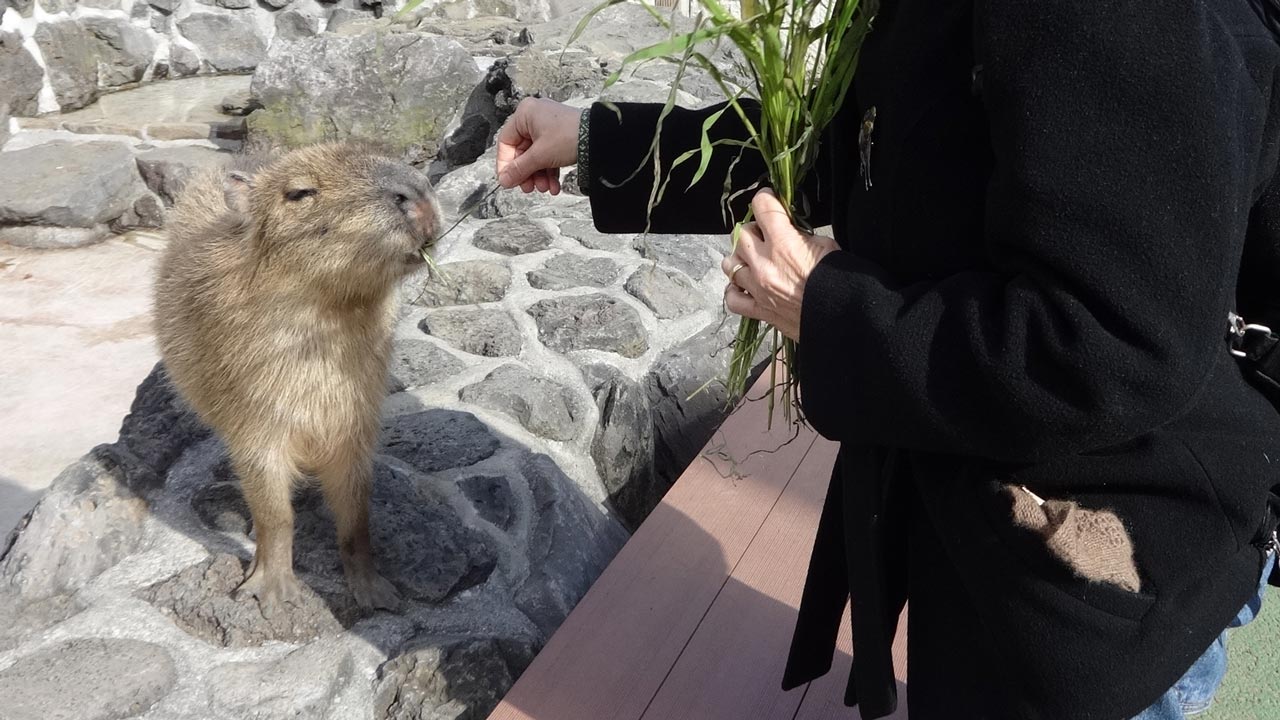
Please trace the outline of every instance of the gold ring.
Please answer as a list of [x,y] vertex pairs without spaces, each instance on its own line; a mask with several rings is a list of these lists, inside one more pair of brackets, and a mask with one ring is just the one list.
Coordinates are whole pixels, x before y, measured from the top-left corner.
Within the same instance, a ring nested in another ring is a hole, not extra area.
[[737,272],[746,267],[746,263],[738,263],[731,271],[729,275],[729,281],[732,283]]

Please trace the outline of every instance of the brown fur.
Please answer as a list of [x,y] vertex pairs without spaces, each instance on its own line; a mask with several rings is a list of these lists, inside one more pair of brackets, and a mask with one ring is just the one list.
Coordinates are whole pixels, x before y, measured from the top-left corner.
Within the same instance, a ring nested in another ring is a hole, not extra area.
[[158,344],[170,379],[187,402],[225,441],[253,517],[257,542],[254,562],[237,596],[255,595],[266,611],[275,612],[280,602],[294,600],[298,589],[292,568],[293,488],[305,476],[315,476],[337,521],[340,550],[348,583],[360,605],[393,608],[399,604],[395,589],[374,570],[370,552],[368,508],[381,402],[384,397],[396,284],[422,264],[417,251],[431,243],[439,230],[439,212],[425,177],[410,167],[371,153],[367,146],[329,143],[266,159],[255,173],[251,163],[240,176],[215,170],[190,181],[170,218],[170,240],[157,280],[155,306]]

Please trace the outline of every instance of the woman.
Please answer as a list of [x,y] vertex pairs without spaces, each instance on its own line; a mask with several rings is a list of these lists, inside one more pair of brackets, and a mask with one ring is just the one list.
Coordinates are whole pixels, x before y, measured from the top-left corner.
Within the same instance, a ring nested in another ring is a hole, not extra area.
[[[1274,293],[1280,292],[1280,94],[1274,93],[1280,50],[1260,11],[1264,0],[1170,1],[884,0],[845,107],[824,138],[824,162],[807,193],[811,226],[833,225],[834,241],[797,231],[771,192],[752,199],[756,218],[725,265],[729,310],[767,321],[798,341],[802,406],[811,426],[842,445],[822,517],[784,683],[794,687],[828,671],[843,605],[852,594],[856,662],[845,699],[869,718],[887,715],[895,705],[889,647],[902,604],[910,598],[909,667],[912,718],[1177,718],[1203,708],[1222,675],[1222,633],[1256,598],[1273,556],[1280,460],[1280,413],[1248,382],[1225,342],[1229,311],[1280,327]],[[544,101],[525,101],[499,136],[498,169],[503,186],[558,192],[558,168],[577,162],[602,231],[635,232],[645,227],[652,174],[617,185],[643,161],[660,109],[644,104],[578,112]],[[1016,517],[1028,497],[1114,522],[1132,583],[1092,580],[1038,532]],[[705,181],[652,209],[653,232],[725,232],[719,181]],[[694,147],[708,110],[675,112],[662,127],[662,159]],[[734,185],[745,188],[761,176],[762,164],[747,160],[734,168]],[[745,134],[731,112],[712,129],[721,138]],[[718,157],[706,177],[723,178],[733,157]],[[693,168],[677,169],[671,187],[686,187]]]

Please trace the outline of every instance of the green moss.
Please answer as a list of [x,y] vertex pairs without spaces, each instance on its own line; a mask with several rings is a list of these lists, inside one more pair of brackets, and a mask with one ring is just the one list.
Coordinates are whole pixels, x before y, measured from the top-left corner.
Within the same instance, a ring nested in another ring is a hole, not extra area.
[[349,139],[371,139],[402,149],[415,145],[432,147],[437,146],[446,121],[428,108],[405,108],[394,114],[379,120],[362,120],[340,124],[340,120],[324,116],[308,117],[299,109],[300,103],[286,101],[271,104],[248,116],[249,133],[257,138],[268,138],[274,146],[297,147],[323,141]]

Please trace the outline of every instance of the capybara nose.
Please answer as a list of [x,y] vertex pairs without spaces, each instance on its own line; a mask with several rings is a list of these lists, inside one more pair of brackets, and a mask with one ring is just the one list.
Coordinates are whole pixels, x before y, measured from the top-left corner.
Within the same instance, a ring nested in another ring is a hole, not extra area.
[[424,239],[425,244],[433,244],[437,238],[440,230],[440,219],[434,203],[428,194],[414,198],[407,198],[398,205],[413,228],[415,233]]
[[410,186],[392,187],[387,193],[388,200],[396,206],[408,221],[414,234],[428,240],[434,240],[439,230],[439,221],[435,206],[430,193]]
[[419,236],[427,243],[434,242],[440,230],[440,218],[430,185],[425,175],[408,166],[397,163],[387,162],[380,167],[377,174],[382,188],[388,201],[400,210],[408,221],[415,235]]

